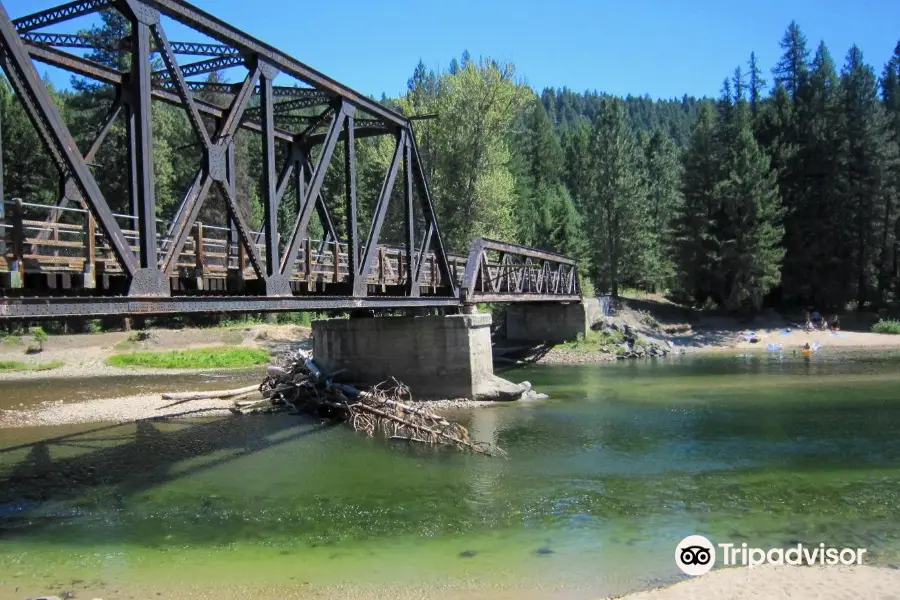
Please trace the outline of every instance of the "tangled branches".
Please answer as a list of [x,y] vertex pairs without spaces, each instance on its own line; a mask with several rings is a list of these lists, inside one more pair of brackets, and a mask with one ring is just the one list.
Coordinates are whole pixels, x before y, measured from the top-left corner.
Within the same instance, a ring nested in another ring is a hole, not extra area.
[[237,403],[232,412],[292,409],[296,412],[347,423],[358,431],[374,437],[378,432],[390,439],[433,445],[440,444],[453,446],[458,449],[491,456],[503,455],[503,451],[490,443],[473,441],[464,427],[424,408],[414,405],[410,389],[395,379],[375,386],[368,390],[360,390],[352,386],[334,382],[332,378],[340,373],[326,375],[316,364],[310,354],[301,350],[285,355],[279,365],[270,366],[259,388],[264,400],[251,403]]

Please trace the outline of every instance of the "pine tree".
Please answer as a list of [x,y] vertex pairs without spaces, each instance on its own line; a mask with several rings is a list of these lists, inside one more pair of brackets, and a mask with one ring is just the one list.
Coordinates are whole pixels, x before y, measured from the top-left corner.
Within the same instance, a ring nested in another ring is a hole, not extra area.
[[627,120],[625,103],[619,99],[606,99],[601,104],[600,112],[592,132],[591,146],[594,162],[595,184],[585,206],[584,212],[591,242],[594,278],[602,289],[607,289],[617,297],[621,283],[636,283],[641,277],[641,265],[631,259],[637,258],[642,242],[636,209],[647,202],[641,174],[641,159],[638,145]]
[[807,82],[797,100],[797,151],[792,165],[796,174],[791,191],[792,213],[787,221],[788,241],[783,272],[784,278],[783,297],[789,301],[825,307],[831,307],[833,293],[830,289],[836,265],[831,264],[835,256],[834,241],[840,237],[841,222],[835,219],[839,213],[835,191],[836,183],[838,141],[836,135],[839,125],[837,107],[839,83],[834,64],[827,47],[823,43],[818,46],[812,62]]
[[792,99],[796,98],[801,87],[805,84],[808,73],[808,64],[809,54],[806,38],[795,21],[790,22],[780,44],[783,51],[783,55],[773,70],[774,84],[783,86]]
[[755,53],[751,52],[749,63],[749,69],[748,73],[749,81],[748,87],[749,101],[752,114],[755,118],[758,114],[760,104],[762,99],[762,95],[766,85],[766,81],[762,77],[762,73],[758,65]]
[[643,143],[643,164],[644,188],[646,192],[646,209],[643,215],[644,233],[643,237],[644,243],[641,254],[645,257],[641,279],[638,283],[643,288],[654,292],[670,285],[674,276],[674,267],[669,249],[671,245],[671,235],[670,224],[675,210],[681,203],[681,167],[678,150],[671,137],[657,128]]
[[[519,115],[511,137],[512,160],[511,169],[516,178],[517,212],[518,237],[521,242],[527,245],[549,249],[549,225],[545,225],[549,218],[549,206],[545,205],[547,189],[553,189],[561,182],[564,164],[562,148],[542,103],[535,97]],[[538,193],[539,189],[544,189],[544,193]]]
[[837,281],[843,284],[843,301],[854,295],[858,310],[863,310],[871,295],[877,260],[877,230],[887,225],[882,221],[888,145],[883,108],[878,101],[877,82],[873,69],[864,63],[862,51],[854,45],[848,53],[841,75],[841,98],[840,105],[842,121],[839,180],[840,210],[848,243],[837,249],[845,270],[836,274]]
[[538,195],[547,198],[549,207],[548,213],[549,219],[548,246],[551,250],[574,258],[578,261],[581,274],[586,277],[590,272],[590,249],[584,226],[584,222],[566,188],[561,185],[554,185],[546,193],[540,190]]
[[720,275],[716,280],[720,287],[717,294],[722,298],[724,307],[730,310],[749,308],[759,310],[767,293],[779,283],[781,261],[784,254],[781,244],[784,231],[780,221],[783,215],[775,173],[771,168],[769,159],[759,147],[752,133],[749,105],[742,99],[733,106],[731,122],[719,121],[719,126],[728,132],[728,145],[723,147],[722,175],[713,190],[714,204],[719,206],[718,217],[713,230],[720,249],[718,264]]
[[891,58],[885,66],[881,82],[882,97],[889,128],[889,140],[887,168],[887,179],[884,190],[885,198],[885,213],[879,271],[879,298],[889,291],[893,291],[896,299],[900,274],[900,222],[897,212],[900,205],[900,43],[898,43]]
[[676,207],[673,220],[672,252],[675,261],[677,289],[700,305],[711,299],[715,301],[713,280],[716,276],[719,257],[719,249],[712,230],[718,209],[713,191],[719,178],[720,150],[715,129],[715,115],[712,108],[707,105],[702,108],[688,145],[683,155],[682,200]]
[[803,146],[804,115],[808,112],[805,106],[809,79],[809,52],[806,39],[796,22],[791,21],[781,41],[782,56],[772,71],[775,85],[771,107],[757,125],[757,136],[778,172],[779,190],[786,210],[785,225],[785,247],[786,251],[783,278],[786,288],[780,290],[782,300],[787,302],[810,301],[793,287],[808,282],[810,263],[805,233],[810,217],[810,210],[803,204],[807,195],[807,183],[801,150]]
[[0,79],[0,123],[2,123],[3,181],[3,199],[21,198],[25,202],[40,204],[53,203],[57,200],[59,175],[55,164],[50,159],[37,132],[6,79]]
[[586,205],[593,193],[594,179],[593,162],[591,146],[591,128],[589,123],[583,119],[575,125],[564,130],[562,134],[561,143],[564,150],[565,164],[564,182],[576,206],[582,214],[586,214]]
[[732,80],[733,90],[733,99],[735,103],[745,98],[746,90],[745,76],[740,66],[736,66]]

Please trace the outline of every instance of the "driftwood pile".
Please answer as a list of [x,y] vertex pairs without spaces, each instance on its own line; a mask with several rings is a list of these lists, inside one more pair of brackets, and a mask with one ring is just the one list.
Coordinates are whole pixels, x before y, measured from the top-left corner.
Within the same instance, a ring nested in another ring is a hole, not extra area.
[[[341,373],[326,374],[318,366],[308,352],[300,350],[285,354],[279,363],[268,367],[266,376],[260,385],[224,391],[165,394],[164,398],[181,402],[205,398],[233,399],[232,413],[248,414],[286,411],[349,424],[357,431],[373,436],[380,432],[389,439],[431,445],[450,445],[458,449],[491,456],[504,455],[503,451],[492,444],[471,440],[468,431],[458,423],[451,422],[424,407],[428,403],[414,403],[409,388],[396,380],[382,383],[367,390],[361,390],[353,386],[335,382],[333,378]],[[251,400],[246,399],[261,393],[263,399]]]

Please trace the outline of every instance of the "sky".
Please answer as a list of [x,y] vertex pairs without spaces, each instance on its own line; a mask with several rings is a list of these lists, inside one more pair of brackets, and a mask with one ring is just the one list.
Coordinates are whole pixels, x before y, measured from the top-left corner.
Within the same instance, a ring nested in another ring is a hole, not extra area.
[[[438,71],[467,49],[473,57],[487,57],[515,63],[517,76],[539,91],[546,87],[567,87],[579,92],[587,90],[664,98],[719,95],[723,80],[739,65],[745,68],[750,52],[754,50],[767,77],[781,52],[778,44],[790,20],[797,20],[812,49],[824,40],[839,68],[852,44],[857,44],[878,75],[900,39],[900,1],[768,0],[745,2],[686,0],[646,0],[642,2],[571,0],[556,3],[531,0],[458,0],[454,1],[346,0],[335,2],[299,0],[193,0],[195,5],[284,51],[312,67],[367,95],[400,95],[419,60]],[[51,0],[0,0],[13,19],[59,3]],[[182,28],[166,26],[171,40],[191,41]],[[50,72],[55,83],[64,85],[68,77]],[[74,32],[74,28],[54,26],[45,31]],[[79,27],[91,24],[82,18]]]

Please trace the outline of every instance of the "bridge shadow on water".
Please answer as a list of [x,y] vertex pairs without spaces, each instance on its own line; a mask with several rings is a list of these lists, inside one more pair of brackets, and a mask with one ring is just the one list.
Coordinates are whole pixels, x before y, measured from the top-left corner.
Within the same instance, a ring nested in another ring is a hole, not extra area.
[[[90,428],[78,432],[0,449],[0,537],[5,537],[16,529],[23,535],[33,534],[43,523],[52,524],[55,518],[41,518],[42,509],[50,503],[73,501],[92,496],[95,490],[103,489],[102,495],[121,503],[131,496],[200,472],[331,429],[334,425],[322,424],[291,415],[209,419],[203,417],[204,410],[183,412],[176,421],[169,418],[152,418],[124,424],[113,424]],[[22,460],[6,461],[14,452],[27,452]],[[193,459],[202,459],[183,468],[175,469],[176,464]]]

